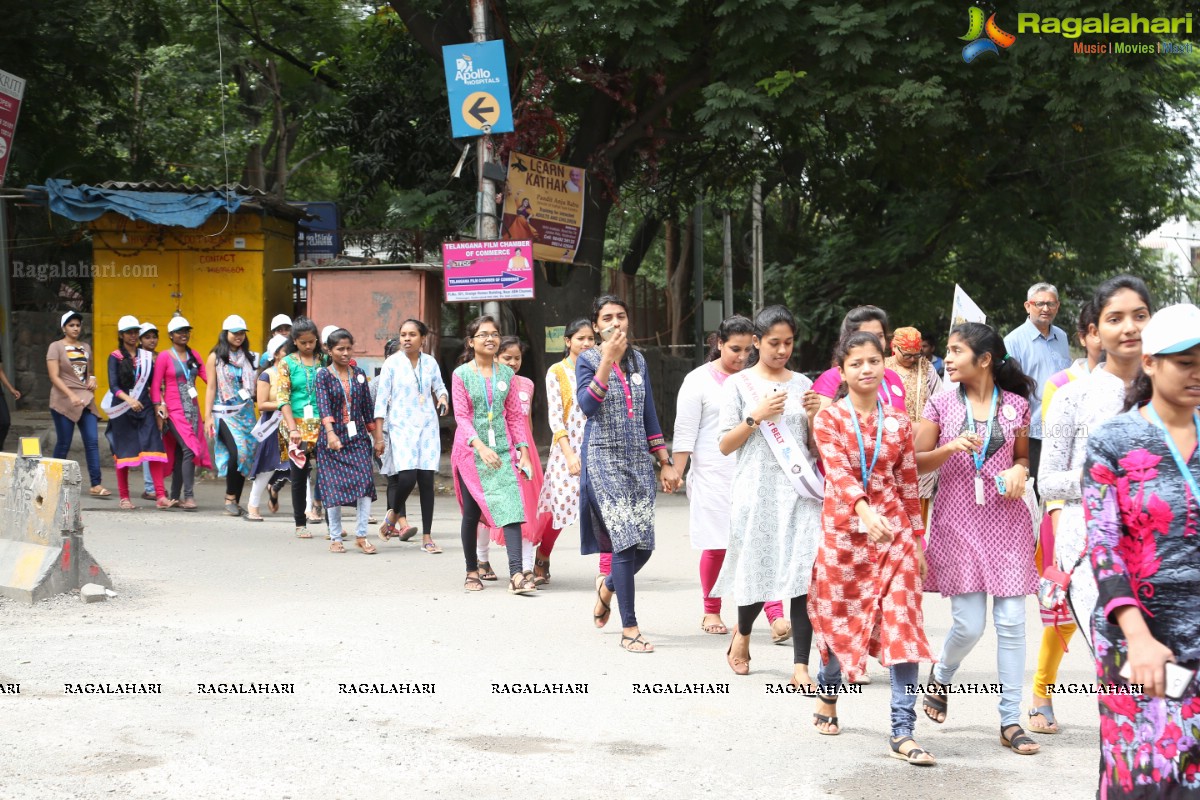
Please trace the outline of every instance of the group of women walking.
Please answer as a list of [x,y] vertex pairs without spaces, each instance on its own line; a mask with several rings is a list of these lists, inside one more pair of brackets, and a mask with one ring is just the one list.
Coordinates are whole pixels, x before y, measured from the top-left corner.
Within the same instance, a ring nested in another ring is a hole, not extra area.
[[[1094,652],[1101,684],[1133,683],[1141,694],[1101,694],[1101,797],[1192,796],[1200,793],[1197,670],[1200,660],[1195,523],[1199,510],[1200,309],[1188,304],[1154,311],[1147,285],[1127,274],[1103,282],[1081,311],[1076,330],[1087,356],[1037,387],[993,328],[969,321],[953,327],[941,379],[920,353],[922,335],[910,327],[891,332],[886,311],[866,305],[847,313],[829,369],[814,382],[789,368],[799,330],[794,316],[781,305],[724,321],[715,335],[709,362],[688,375],[679,391],[673,457],[665,445],[645,357],[633,346],[627,304],[611,294],[595,299],[589,316],[566,325],[563,356],[544,378],[552,442],[544,473],[531,435],[535,383],[519,375],[525,346],[486,315],[468,324],[462,355],[446,387],[436,360],[423,352],[429,332],[421,321],[407,320],[374,382],[353,361],[351,332],[301,318],[269,342],[260,374],[241,317],[230,316],[205,360],[189,347],[188,321],[176,316],[168,326],[171,346],[156,356],[140,347],[143,325],[123,317],[108,368],[112,392],[104,401],[122,505],[131,507],[127,471],[148,462],[157,507],[193,509],[192,478],[213,443],[215,468],[226,478],[225,512],[238,516],[245,479],[254,478],[249,520],[266,492],[274,508],[283,478],[290,479],[297,537],[306,537],[323,504],[333,552],[345,552],[342,507],[354,506],[356,548],[376,553],[367,535],[376,463],[389,480],[380,540],[422,538],[423,552],[442,553],[432,536],[433,480],[440,458],[439,416],[456,416],[451,461],[468,593],[499,579],[488,557],[492,543],[505,547],[508,593],[528,596],[551,584],[550,558],[563,528],[579,524],[581,554],[600,554],[591,617],[603,629],[618,606],[622,649],[639,655],[655,651],[638,621],[636,579],[656,548],[656,492],[675,492],[688,468],[692,544],[699,550],[703,634],[730,635],[725,662],[736,675],[750,674],[752,627],[765,610],[774,644],[792,643],[792,688],[814,699],[813,725],[822,736],[842,733],[837,704],[844,681],[863,681],[872,657],[889,670],[890,756],[920,767],[937,761],[916,739],[917,703],[928,723],[943,724],[953,712],[954,678],[984,634],[989,604],[997,641],[999,743],[1028,756],[1041,748],[1028,733],[1057,734],[1051,687],[1078,622]],[[96,430],[95,378],[77,314],[69,313],[47,357],[54,383],[52,407],[60,432]],[[1044,622],[1030,704],[1022,710],[1026,599],[1036,594]],[[925,635],[923,593],[937,592],[950,600],[951,626],[939,647]],[[1044,420],[1038,497],[1029,474],[1031,410],[1038,395]],[[93,494],[103,496],[94,442],[86,447]],[[420,528],[405,506],[414,488],[420,493]],[[736,623],[728,628],[721,614],[726,598],[736,606]],[[206,383],[202,413],[196,380]]]

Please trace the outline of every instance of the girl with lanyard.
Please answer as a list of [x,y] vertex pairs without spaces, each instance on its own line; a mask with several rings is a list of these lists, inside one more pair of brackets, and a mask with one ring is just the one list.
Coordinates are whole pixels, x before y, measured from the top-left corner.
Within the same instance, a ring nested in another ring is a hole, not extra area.
[[255,447],[251,432],[256,424],[254,405],[256,372],[255,355],[249,348],[246,324],[239,315],[225,317],[217,343],[210,352],[206,365],[208,373],[216,378],[206,384],[206,438],[214,441],[214,454],[218,475],[226,479],[224,512],[231,516],[242,516],[246,511],[239,505],[246,478],[252,475]]
[[[926,565],[923,550],[923,527],[911,423],[906,412],[884,404],[877,394],[884,367],[884,349],[873,334],[859,331],[840,342],[834,356],[844,380],[837,402],[817,414],[814,435],[827,476],[822,516],[823,540],[813,573],[809,613],[823,661],[818,683],[823,687],[840,687],[842,665],[852,682],[865,667],[869,655],[891,670],[891,732],[889,755],[920,766],[935,764],[935,758],[914,742],[916,696],[910,689],[918,683],[918,664],[933,661],[924,632],[921,596]],[[837,694],[820,697],[815,719],[819,733],[830,735],[841,733],[836,714]]]
[[435,493],[434,480],[441,456],[440,418],[448,413],[448,394],[435,357],[422,352],[430,330],[422,321],[408,318],[400,326],[397,353],[387,358],[377,379],[374,412],[376,425],[382,428],[387,451],[376,453],[385,459],[381,469],[388,477],[387,512],[379,534],[384,541],[394,537],[406,542],[417,534],[417,528],[409,524],[406,503],[414,487],[419,489],[423,534],[422,551],[431,554],[441,553],[441,548],[432,540],[432,524]]
[[[707,363],[689,373],[678,391],[673,443],[677,471],[683,475],[690,461],[692,467],[685,484],[690,507],[689,525],[692,547],[700,550],[700,578],[704,611],[700,627],[707,634],[724,635],[729,633],[721,618],[722,598],[709,596],[723,565],[729,540],[732,482],[738,458],[721,454],[717,443],[725,385],[729,377],[741,372],[753,350],[754,322],[742,316],[733,316],[720,323]],[[791,628],[783,613],[781,602],[776,598],[764,606],[775,644],[784,644],[791,635]]]
[[[532,575],[525,575],[522,569],[521,533],[524,511],[517,473],[531,474],[528,441],[509,442],[509,432],[523,429],[522,411],[519,398],[512,385],[514,374],[510,368],[494,361],[501,337],[493,317],[481,316],[467,325],[464,352],[452,376],[452,399],[457,426],[451,458],[456,493],[463,513],[460,532],[467,573],[463,589],[473,592],[483,590],[476,551],[478,527],[481,521],[490,526],[503,528],[510,576],[508,587],[511,594],[529,594],[537,591]],[[522,450],[519,459],[512,458],[512,447]]]
[[208,374],[198,353],[189,347],[192,328],[183,316],[174,316],[167,326],[171,346],[157,356],[151,384],[151,397],[156,407],[159,427],[162,431],[167,458],[167,469],[172,475],[170,498],[171,505],[192,513],[198,509],[194,499],[195,468],[209,468],[211,464],[203,433],[205,427],[195,383],[197,378],[208,383]]
[[641,635],[635,612],[635,575],[648,561],[655,546],[655,515],[656,489],[652,463],[658,462],[662,491],[672,493],[681,483],[667,451],[656,412],[645,358],[628,344],[629,317],[626,303],[617,296],[603,295],[592,303],[592,323],[602,342],[599,347],[582,352],[576,365],[577,403],[587,419],[581,453],[581,552],[585,555],[598,552],[612,553],[612,575],[597,578],[597,596],[593,611],[594,625],[602,627],[608,623],[614,593],[619,601],[623,628],[620,646],[630,653],[653,653],[653,646]]
[[1029,399],[1034,384],[1008,355],[1002,338],[987,325],[969,322],[956,326],[951,332],[945,364],[946,377],[959,388],[934,396],[926,405],[915,443],[918,467],[922,473],[940,469],[939,486],[931,517],[926,591],[938,591],[951,599],[952,623],[937,663],[928,679],[923,704],[925,715],[938,724],[947,719],[948,683],[984,633],[988,597],[992,598],[994,623],[998,640],[997,671],[1004,688],[999,702],[1001,743],[1019,755],[1035,754],[1040,748],[1020,726],[1020,704],[1025,656],[1025,597],[1036,592],[1037,578],[1033,563],[1034,541],[1030,511],[1024,500],[1028,470]]
[[1200,606],[1197,602],[1197,520],[1200,515],[1200,413],[1200,309],[1188,304],[1161,308],[1141,331],[1143,375],[1136,380],[1130,394],[1130,410],[1101,425],[1090,434],[1082,472],[1084,509],[1087,522],[1087,564],[1100,590],[1091,620],[1099,685],[1129,684],[1129,694],[1099,694],[1101,766],[1097,796],[1111,800],[1154,797],[1193,798],[1200,794],[1200,739],[1194,735],[1200,707],[1196,671],[1200,664]]
[[[882,309],[872,305],[863,305],[850,310],[843,319],[839,338],[844,340],[849,334],[859,331],[874,333],[880,341],[881,346],[886,348],[889,335],[887,313]],[[882,401],[900,410],[906,410],[906,394],[903,380],[893,371],[885,367],[878,392]],[[835,364],[819,376],[813,383],[813,391],[822,396],[822,408],[831,404],[841,382],[840,372]]]
[[315,398],[325,436],[318,440],[317,457],[321,463],[316,477],[328,519],[331,552],[344,553],[342,507],[347,505],[356,507],[356,546],[365,554],[374,554],[378,551],[367,539],[371,503],[376,497],[373,475],[372,451],[381,449],[382,435],[374,422],[374,411],[365,373],[351,364],[354,339],[348,331],[337,328],[326,340],[333,362],[316,373]]
[[805,688],[811,683],[808,668],[812,629],[807,608],[809,587],[820,534],[819,482],[812,468],[813,458],[812,420],[821,406],[808,378],[789,369],[797,328],[793,315],[783,306],[768,306],[756,316],[753,342],[758,354],[755,364],[727,381],[718,428],[718,448],[723,455],[737,454],[730,492],[730,531],[726,556],[710,597],[732,597],[738,605],[738,621],[726,658],[736,675],[749,674],[749,640],[753,623],[766,603],[790,597],[793,656],[792,686]]
[[[264,521],[260,511],[260,503],[264,494],[282,466],[278,434],[281,418],[278,408],[277,390],[279,365],[283,358],[288,340],[286,336],[276,334],[268,343],[265,356],[270,359],[270,366],[262,370],[257,381],[256,397],[260,418],[252,433],[256,446],[255,462],[252,472],[254,476],[245,519],[250,522]],[[278,509],[276,495],[272,491],[271,502],[272,513]]]
[[[143,321],[139,328],[139,346],[151,354],[151,370],[156,360],[159,335],[157,327],[151,322]],[[143,461],[143,488],[142,499],[151,500],[156,500],[155,490],[149,462]],[[151,414],[157,421],[157,414]]]
[[47,368],[51,385],[49,403],[56,434],[56,442],[53,453],[55,459],[65,459],[70,451],[75,428],[79,428],[83,441],[92,497],[108,497],[112,495],[101,483],[102,478],[98,442],[98,412],[94,399],[96,380],[93,370],[92,350],[88,344],[80,340],[82,329],[82,315],[75,311],[68,311],[61,317],[60,326],[65,338],[51,343],[47,352]]
[[316,472],[315,456],[316,446],[322,427],[316,411],[315,390],[316,372],[328,361],[319,340],[315,323],[307,317],[297,317],[292,326],[290,351],[280,366],[277,396],[282,418],[280,433],[281,460],[286,459],[291,485],[291,495],[296,537],[306,539],[312,538],[307,523],[323,521],[321,515],[310,515],[311,495],[308,490],[310,477]]
[[[1040,572],[1051,583],[1064,584],[1071,593],[1071,606],[1090,609],[1095,606],[1096,589],[1089,567],[1082,564],[1087,540],[1081,491],[1082,471],[1089,433],[1124,410],[1127,391],[1141,370],[1141,332],[1151,318],[1151,297],[1143,280],[1125,274],[1104,282],[1097,290],[1090,306],[1095,310],[1087,333],[1097,338],[1105,359],[1089,372],[1044,395],[1043,449],[1038,479],[1041,498],[1047,505],[1049,530],[1042,533]],[[1033,685],[1033,705],[1027,714],[1030,731],[1052,735],[1059,732],[1049,687],[1057,682],[1058,668],[1075,629],[1063,592],[1047,597],[1042,606],[1044,627]],[[1085,619],[1085,637],[1090,639],[1090,627]],[[1043,579],[1039,588],[1051,589]]]
[[[517,477],[521,490],[525,521],[522,525],[522,571],[525,576],[532,579],[539,590],[547,581],[534,575],[534,551],[550,521],[550,515],[538,513],[538,498],[543,485],[543,473],[537,449],[531,446],[529,453],[531,475],[527,476],[519,471]],[[521,427],[506,431],[510,441],[533,441],[531,414],[534,394],[534,382],[518,374],[526,347],[517,336],[506,336],[501,339],[496,360],[513,371],[513,389],[520,401],[522,412]],[[503,529],[481,526],[477,546],[480,576],[481,580],[497,580],[488,562],[489,539],[499,544],[505,544]]]
[[[553,438],[538,504],[538,513],[549,513],[551,517],[545,527],[535,555],[534,567],[535,579],[550,580],[550,555],[562,530],[579,520],[579,477],[581,469],[580,453],[586,420],[576,401],[576,363],[580,354],[594,345],[594,333],[591,323],[583,317],[567,324],[564,333],[564,359],[547,370],[546,378],[548,422]],[[606,576],[611,570],[611,554],[601,554],[599,573]]]
[[142,463],[148,463],[151,467],[157,507],[162,510],[171,507],[163,485],[163,468],[167,460],[164,444],[152,406],[150,387],[154,366],[154,357],[138,345],[140,324],[136,318],[126,314],[118,322],[118,349],[109,355],[107,365],[110,389],[100,405],[109,418],[105,434],[113,453],[121,510],[136,509],[130,497],[129,472],[135,468],[140,476]]

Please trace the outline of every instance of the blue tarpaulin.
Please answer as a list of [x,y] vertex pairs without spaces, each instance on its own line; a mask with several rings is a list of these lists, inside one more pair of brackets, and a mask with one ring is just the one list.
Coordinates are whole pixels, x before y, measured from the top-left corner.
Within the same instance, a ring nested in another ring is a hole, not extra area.
[[214,213],[226,209],[232,213],[240,207],[243,198],[235,192],[215,192],[187,193],[159,191],[149,192],[98,188],[87,185],[75,186],[68,180],[48,179],[45,186],[27,186],[29,190],[46,194],[48,208],[56,214],[81,222],[92,221],[111,211],[132,219],[157,224],[197,229]]

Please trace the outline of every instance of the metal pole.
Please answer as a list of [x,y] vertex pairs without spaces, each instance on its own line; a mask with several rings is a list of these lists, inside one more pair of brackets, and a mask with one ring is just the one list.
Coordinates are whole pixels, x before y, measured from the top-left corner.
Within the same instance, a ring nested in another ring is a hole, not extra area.
[[[0,198],[0,362],[0,369],[10,370],[11,379],[15,386],[16,378],[12,336],[12,316],[13,310],[11,286],[11,273],[9,259],[6,202]],[[8,402],[6,398],[0,402]]]
[[706,353],[705,343],[704,308],[704,272],[703,237],[704,203],[701,199],[694,207],[693,232],[694,291],[695,299],[694,327],[695,335],[696,359],[697,365],[703,363]]
[[731,213],[727,208],[723,215],[723,315],[726,319],[734,314],[732,256],[731,217]]
[[763,297],[764,292],[763,281],[763,247],[762,218],[763,214],[761,190],[761,183],[756,181],[753,188],[752,201],[752,213],[753,217],[752,230],[753,270],[753,312],[755,316],[762,310],[764,302]]
[[[494,182],[485,179],[485,168],[491,161],[491,141],[486,126],[477,146],[477,162],[476,166],[478,178],[476,230],[477,238],[481,241],[494,240],[498,238],[497,212]],[[488,16],[486,0],[470,0],[472,23],[471,33],[473,42],[480,43],[487,41]],[[496,301],[487,301],[482,306],[483,314],[496,317],[498,326],[502,327],[500,316],[500,303]]]

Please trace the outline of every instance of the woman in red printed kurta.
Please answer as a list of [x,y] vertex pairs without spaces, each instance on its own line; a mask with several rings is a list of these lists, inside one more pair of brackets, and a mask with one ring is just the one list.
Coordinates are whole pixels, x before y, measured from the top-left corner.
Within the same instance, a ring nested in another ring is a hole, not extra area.
[[[933,661],[924,633],[921,602],[924,561],[917,472],[911,424],[904,410],[881,404],[876,392],[883,373],[883,351],[875,336],[855,332],[838,344],[836,359],[848,394],[820,412],[814,422],[814,436],[827,474],[822,521],[824,538],[816,560],[809,596],[809,614],[822,660],[819,682],[822,687],[840,687],[842,664],[852,682],[865,670],[868,654],[891,668],[891,755],[916,765],[933,764],[933,757],[913,742],[918,663]],[[836,697],[822,697],[816,720],[819,733],[837,734]]]

